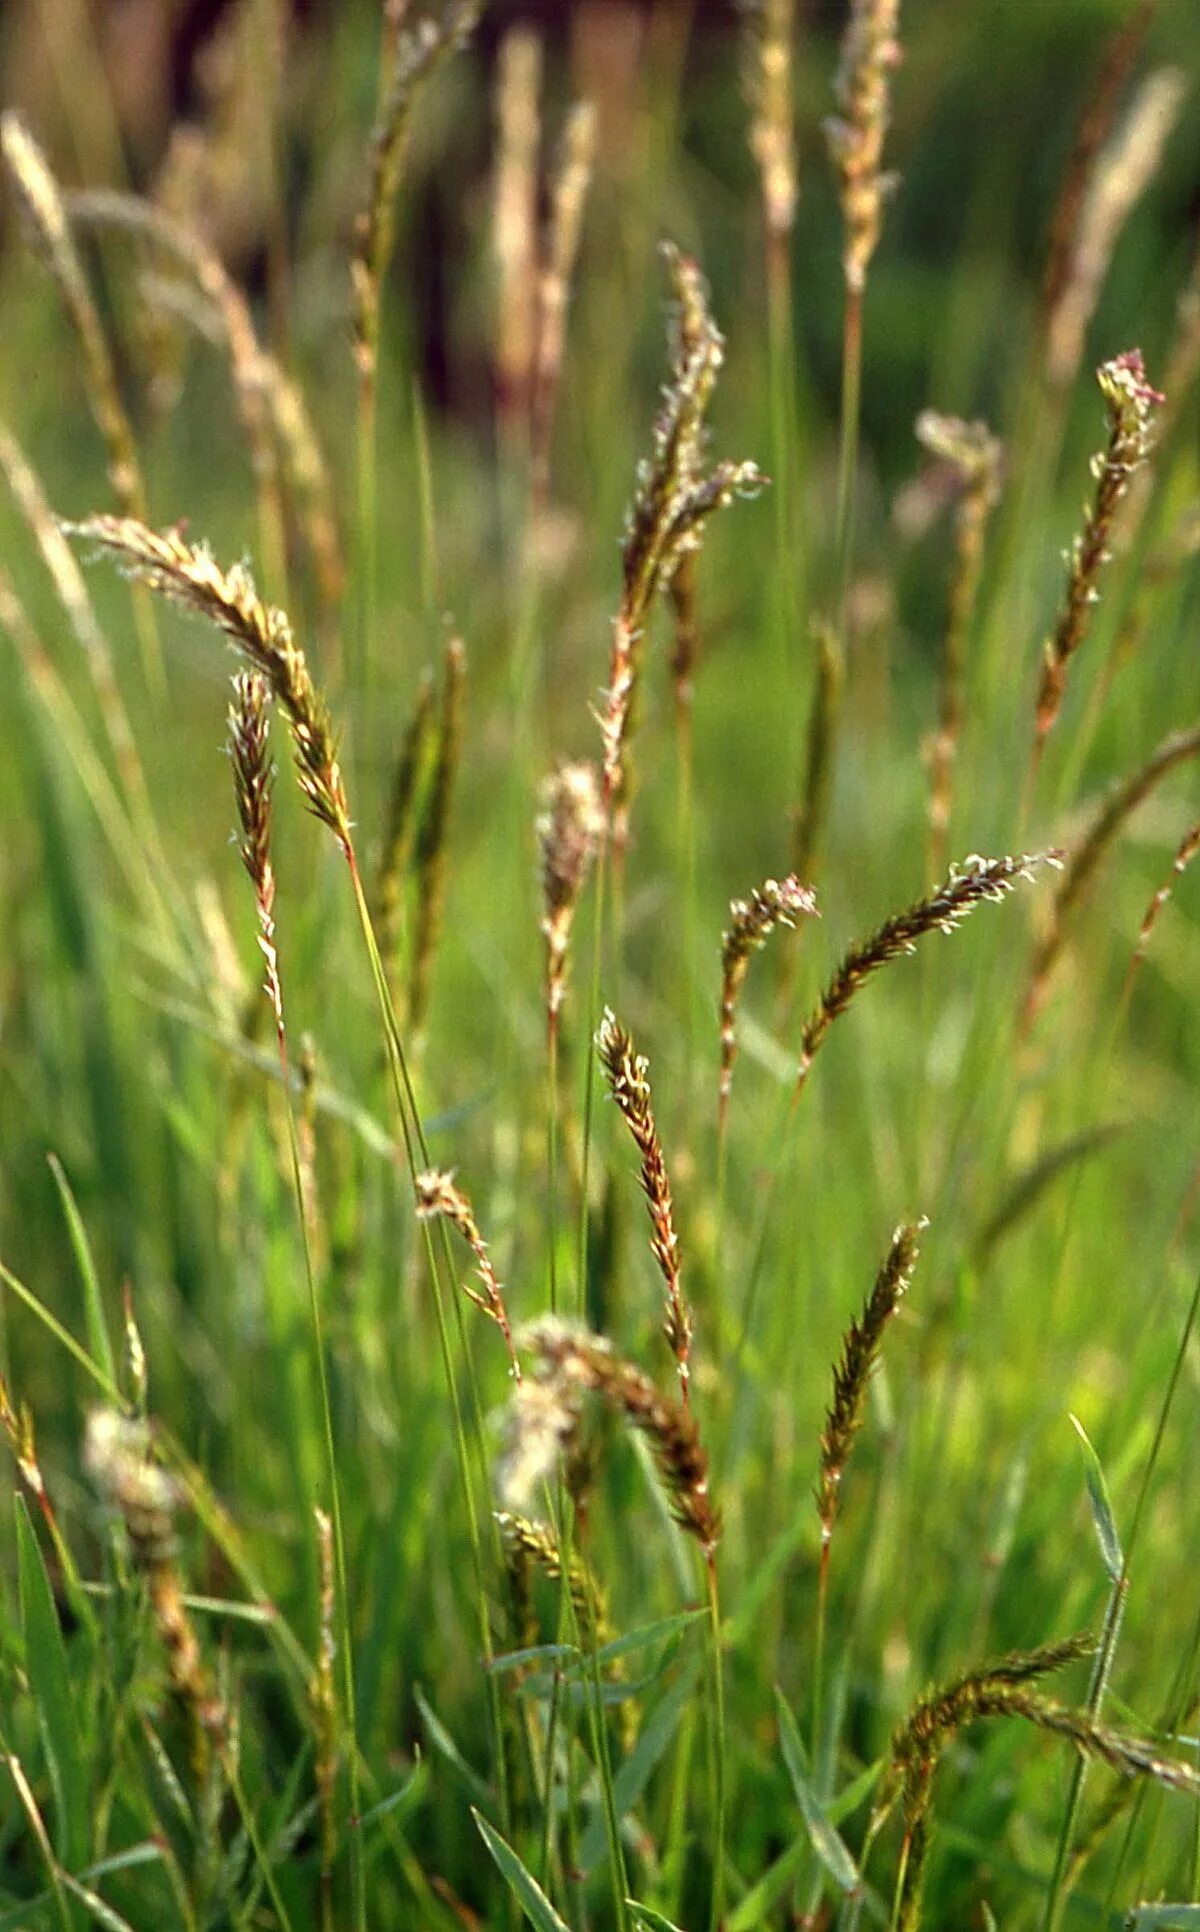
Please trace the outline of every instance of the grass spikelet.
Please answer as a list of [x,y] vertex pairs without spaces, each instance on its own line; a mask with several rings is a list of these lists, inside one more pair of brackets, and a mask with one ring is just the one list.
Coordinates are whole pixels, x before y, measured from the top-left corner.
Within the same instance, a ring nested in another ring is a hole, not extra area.
[[750,146],[758,166],[768,257],[784,264],[794,221],[798,192],[793,116],[792,45],[795,28],[796,0],[752,0],[748,7],[748,59],[747,89],[752,112]]
[[899,0],[852,0],[834,89],[840,113],[825,120],[824,130],[837,177],[845,232],[843,264],[847,288],[857,294],[864,289],[867,269],[881,234],[884,203],[896,180],[881,169],[882,153],[890,116],[890,78],[901,57],[898,39]]
[[153,1460],[149,1426],[108,1409],[96,1409],[89,1415],[83,1460],[102,1495],[123,1521],[136,1569],[146,1577],[155,1628],[167,1658],[172,1685],[194,1722],[198,1740],[222,1753],[229,1745],[229,1714],[204,1665],[195,1631],[185,1604],[176,1559],[175,1517],[184,1497],[176,1480]]
[[723,360],[724,342],[708,312],[706,288],[696,263],[667,243],[663,251],[674,290],[671,373],[655,428],[652,457],[641,468],[623,545],[623,591],[613,630],[608,687],[599,721],[603,751],[603,795],[618,852],[627,839],[627,745],[644,629],[658,592],[668,584],[683,558],[698,548],[708,516],[740,495],[753,493],[764,480],[754,463],[721,462],[706,471],[705,420],[715,381]]
[[436,754],[428,794],[416,836],[415,859],[417,897],[408,1007],[411,1026],[418,1031],[424,1022],[434,955],[442,927],[446,886],[448,841],[453,795],[461,751],[462,717],[466,676],[466,652],[461,640],[455,637],[446,642]]
[[501,1331],[509,1356],[514,1379],[520,1384],[521,1373],[502,1290],[495,1274],[489,1251],[477,1224],[469,1199],[456,1184],[452,1175],[436,1170],[428,1170],[417,1175],[415,1183],[416,1209],[419,1217],[430,1219],[442,1217],[451,1223],[471,1248],[476,1258],[478,1276],[483,1285],[482,1293],[468,1286],[463,1288],[470,1300],[494,1321]]
[[418,799],[435,742],[434,683],[431,671],[423,672],[392,776],[377,876],[376,899],[380,951],[394,987],[398,980],[402,895],[416,837]]
[[953,771],[963,724],[963,686],[966,649],[981,572],[986,525],[1000,492],[1003,448],[983,422],[966,422],[927,410],[917,419],[916,436],[934,457],[949,465],[958,487],[958,501],[955,523],[955,554],[942,656],[938,727],[929,746],[930,792],[930,874],[936,878],[942,870],[952,803]]
[[923,1219],[896,1228],[888,1253],[859,1317],[851,1323],[843,1338],[841,1354],[833,1373],[833,1393],[821,1439],[821,1459],[816,1498],[822,1545],[822,1566],[827,1564],[829,1547],[839,1507],[841,1482],[847,1462],[862,1423],[869,1382],[879,1360],[884,1334],[909,1286],[919,1253],[919,1238],[928,1221]]
[[1098,598],[1098,579],[1108,558],[1116,511],[1134,475],[1149,455],[1154,408],[1164,399],[1148,383],[1140,350],[1133,349],[1103,364],[1096,373],[1111,426],[1107,448],[1092,459],[1095,489],[1082,531],[1071,546],[1066,596],[1054,632],[1047,643],[1036,707],[1034,770],[1046,737],[1057,719],[1065,687],[1067,667],[1087,635],[1091,611]]
[[331,829],[349,860],[352,856],[351,824],[328,711],[311,678],[303,652],[295,642],[286,614],[260,600],[248,569],[240,563],[223,572],[205,548],[188,544],[177,531],[158,533],[134,519],[100,516],[63,526],[68,533],[91,542],[115,558],[130,575],[149,585],[150,589],[215,624],[266,678],[291,727],[300,788],[312,813]]
[[10,109],[0,117],[0,149],[15,187],[32,245],[49,272],[80,343],[87,397],[95,422],[108,452],[108,476],[118,506],[123,514],[145,518],[145,496],[133,435],[119,393],[108,345],[73,238],[64,198],[41,149],[18,114]]
[[547,1316],[522,1332],[521,1341],[538,1359],[538,1380],[546,1384],[559,1414],[569,1415],[583,1393],[595,1394],[649,1440],[672,1504],[672,1512],[680,1527],[697,1540],[707,1562],[712,1560],[721,1532],[709,1491],[708,1459],[691,1413],[661,1394],[642,1370],[618,1356],[605,1339]]
[[567,957],[576,908],[586,878],[603,836],[604,823],[597,772],[589,762],[562,765],[541,787],[541,808],[536,827],[540,851],[543,910],[541,928],[546,940],[546,1001],[548,1032],[552,1038],[557,1032],[567,982]]
[[1049,981],[1063,948],[1071,916],[1086,891],[1106,853],[1128,819],[1159,782],[1182,763],[1200,753],[1200,725],[1187,730],[1173,733],[1163,740],[1145,764],[1114,789],[1095,814],[1090,828],[1067,860],[1053,898],[1049,926],[1034,954],[1023,1008],[1022,1025],[1028,1031],[1045,1001]]
[[367,192],[355,223],[351,268],[355,356],[364,386],[373,388],[378,352],[381,289],[391,252],[393,211],[409,117],[421,86],[449,54],[462,45],[474,28],[481,9],[481,0],[446,0],[438,13],[427,14],[400,29],[393,42],[391,68],[371,140]]
[[581,236],[585,206],[593,168],[596,136],[596,113],[592,103],[577,102],[567,115],[551,192],[551,212],[543,244],[539,279],[531,423],[532,473],[535,504],[544,505],[548,494],[552,435],[564,356],[568,299]]
[[814,1058],[829,1029],[870,977],[892,959],[915,951],[917,940],[935,930],[950,934],[980,903],[1004,901],[1020,879],[1030,880],[1038,864],[1059,864],[1059,854],[1049,852],[985,859],[973,854],[959,867],[952,866],[945,883],[931,895],[886,921],[874,934],[848,952],[829,983],[820,1002],[806,1022],[802,1032],[796,1091],[797,1098],[805,1085]]
[[275,880],[271,856],[271,834],[273,769],[268,747],[268,687],[262,672],[240,672],[234,679],[234,698],[228,713],[229,746],[233,765],[235,797],[241,826],[240,856],[254,890],[259,929],[257,942],[265,963],[267,992],[279,1031],[284,1027],[282,995],[274,936]]
[[1080,211],[1061,291],[1049,318],[1046,342],[1046,375],[1053,388],[1067,389],[1079,368],[1088,327],[1121,229],[1158,167],[1188,87],[1181,71],[1164,67],[1148,76],[1138,91],[1122,125],[1098,156]]
[[933,1782],[940,1756],[954,1736],[966,1725],[986,1719],[1015,1717],[1070,1741],[1086,1757],[1099,1760],[1123,1777],[1145,1777],[1193,1796],[1200,1795],[1200,1775],[1193,1766],[1165,1757],[1154,1742],[1114,1729],[1081,1710],[1066,1707],[1027,1687],[1038,1679],[1087,1655],[1096,1647],[1090,1638],[1082,1637],[1008,1659],[962,1677],[918,1704],[894,1735],[889,1777],[900,1781],[905,1829],[892,1922],[899,1932],[914,1932],[920,1921],[920,1896],[930,1839]]
[[800,915],[819,916],[814,896],[793,873],[780,882],[769,878],[745,900],[733,900],[730,907],[731,923],[723,935],[721,952],[722,978],[720,1005],[720,1030],[721,1056],[718,1094],[719,1128],[724,1131],[737,1051],[736,1007],[753,953],[761,948],[779,924],[791,929]]
[[636,1054],[631,1036],[621,1027],[611,1009],[606,1009],[596,1038],[599,1059],[614,1100],[627,1125],[641,1157],[640,1179],[652,1226],[651,1249],[666,1286],[666,1310],[663,1332],[676,1362],[683,1408],[686,1413],[690,1398],[690,1352],[693,1322],[682,1288],[682,1267],[670,1183],[655,1119],[646,1057]]
[[527,420],[531,396],[535,348],[537,281],[537,162],[540,130],[538,100],[541,78],[541,41],[531,28],[517,24],[506,32],[498,53],[495,94],[497,137],[492,235],[496,277],[496,403],[501,422],[509,428]]

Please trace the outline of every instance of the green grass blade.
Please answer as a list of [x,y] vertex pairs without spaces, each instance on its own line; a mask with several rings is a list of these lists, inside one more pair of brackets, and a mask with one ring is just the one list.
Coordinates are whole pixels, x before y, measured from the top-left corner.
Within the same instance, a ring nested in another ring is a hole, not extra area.
[[24,1497],[16,1497],[18,1575],[26,1667],[54,1794],[59,1862],[71,1868],[82,1861],[87,1843],[88,1798],[77,1718],[77,1694],[72,1679],[51,1585]]
[[1116,1584],[1123,1574],[1125,1557],[1110,1498],[1105,1475],[1097,1454],[1082,1424],[1072,1413],[1070,1419],[1079,1439],[1084,1459],[1085,1479],[1097,1537],[1104,1566],[1111,1581]]
[[472,1815],[489,1852],[529,1922],[540,1932],[570,1932],[570,1928],[553,1907],[541,1888],[509,1844],[487,1822],[476,1808],[472,1806]]
[[55,1153],[49,1153],[47,1160],[58,1191],[83,1287],[85,1326],[91,1355],[112,1383],[117,1383],[117,1366],[108,1331],[101,1289],[87,1232],[73,1192],[61,1162]]
[[842,1892],[851,1897],[862,1890],[861,1875],[841,1836],[830,1822],[809,1777],[806,1756],[796,1721],[780,1689],[776,1687],[776,1706],[782,1752],[786,1768],[816,1856]]

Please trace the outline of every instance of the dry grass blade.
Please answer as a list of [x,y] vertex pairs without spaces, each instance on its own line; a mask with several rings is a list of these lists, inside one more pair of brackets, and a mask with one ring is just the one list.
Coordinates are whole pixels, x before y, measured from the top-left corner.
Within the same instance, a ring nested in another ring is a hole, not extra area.
[[1051,852],[985,859],[973,854],[959,867],[952,867],[947,880],[937,891],[885,922],[873,935],[848,952],[802,1030],[796,1093],[802,1090],[816,1053],[834,1021],[842,1014],[868,979],[891,959],[914,952],[918,940],[930,931],[952,932],[979,904],[1004,901],[1018,881],[1031,879],[1037,865],[1059,863],[1059,854]]
[[690,1352],[693,1322],[682,1288],[682,1270],[670,1182],[654,1115],[646,1057],[636,1054],[631,1036],[620,1026],[611,1010],[606,1008],[597,1037],[597,1049],[610,1092],[629,1129],[641,1157],[640,1178],[653,1230],[650,1247],[666,1286],[667,1304],[663,1331],[676,1362],[683,1408],[687,1411],[690,1395]]
[[1154,409],[1164,399],[1147,381],[1141,353],[1135,348],[1103,364],[1096,374],[1111,425],[1107,449],[1092,460],[1096,486],[1083,529],[1072,544],[1066,596],[1054,632],[1047,643],[1036,709],[1035,759],[1060,710],[1069,662],[1085,639],[1098,595],[1098,580],[1108,559],[1116,512],[1134,474],[1149,456]]
[[429,1219],[440,1217],[450,1222],[470,1247],[476,1258],[478,1276],[483,1285],[481,1292],[466,1286],[464,1292],[501,1330],[509,1355],[513,1377],[520,1384],[521,1373],[502,1289],[497,1279],[488,1248],[480,1231],[469,1199],[456,1184],[452,1175],[435,1169],[417,1174],[415,1181],[416,1210],[419,1217]]
[[1167,735],[1143,766],[1115,788],[1096,813],[1087,833],[1067,860],[1052,902],[1049,928],[1035,951],[1023,1008],[1022,1025],[1027,1032],[1044,1004],[1052,972],[1063,950],[1071,916],[1093,878],[1105,854],[1129,818],[1159,782],[1182,763],[1200,753],[1200,725]]
[[781,882],[769,878],[746,899],[731,901],[731,924],[722,937],[722,979],[720,1009],[721,1061],[719,1079],[719,1125],[724,1129],[737,1050],[736,1006],[752,955],[763,946],[779,924],[791,929],[800,915],[819,916],[813,894],[793,873]]
[[833,1373],[833,1393],[821,1439],[821,1459],[816,1498],[822,1541],[822,1559],[825,1563],[839,1506],[842,1476],[862,1421],[869,1381],[879,1360],[884,1334],[910,1284],[919,1253],[919,1237],[928,1224],[925,1218],[896,1228],[889,1251],[860,1314],[844,1335],[840,1357]]
[[[547,1316],[524,1331],[520,1340],[538,1359],[538,1385],[544,1392],[546,1413],[560,1418],[576,1415],[582,1394],[595,1394],[648,1439],[671,1499],[675,1519],[698,1543],[710,1563],[719,1540],[720,1524],[710,1496],[707,1456],[691,1413],[660,1394],[651,1380],[640,1369],[618,1356],[605,1339]],[[557,1448],[570,1441],[573,1430],[559,1428]]]
[[157,533],[135,519],[95,516],[80,523],[63,525],[67,533],[91,542],[117,560],[128,573],[158,593],[217,626],[265,677],[288,718],[292,734],[300,787],[311,811],[332,830],[348,859],[352,856],[351,824],[328,711],[311,679],[303,651],[295,642],[286,613],[260,599],[247,567],[239,563],[224,572],[204,548],[187,543],[176,531]]

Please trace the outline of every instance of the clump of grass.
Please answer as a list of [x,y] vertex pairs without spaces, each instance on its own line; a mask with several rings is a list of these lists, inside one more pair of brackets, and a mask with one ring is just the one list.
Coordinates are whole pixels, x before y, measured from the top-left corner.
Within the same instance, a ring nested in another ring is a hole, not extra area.
[[686,1413],[690,1400],[690,1359],[693,1319],[682,1290],[682,1268],[671,1188],[662,1147],[655,1119],[646,1058],[636,1053],[631,1036],[621,1027],[611,1009],[605,1010],[597,1037],[597,1050],[610,1092],[629,1129],[641,1157],[640,1178],[652,1226],[651,1250],[666,1286],[666,1311],[663,1332],[676,1362],[682,1404]]
[[480,1231],[469,1199],[450,1174],[430,1169],[417,1175],[415,1185],[417,1214],[423,1218],[443,1218],[455,1227],[475,1255],[478,1275],[483,1285],[482,1293],[465,1285],[464,1292],[501,1330],[509,1356],[513,1378],[520,1383],[521,1373],[502,1289],[497,1279],[488,1247]]
[[892,959],[914,952],[919,939],[934,930],[949,934],[981,903],[1001,903],[1021,880],[1031,880],[1038,865],[1060,863],[1055,851],[987,859],[972,854],[960,867],[953,867],[943,885],[933,894],[890,918],[871,937],[850,949],[830,981],[820,1001],[802,1028],[796,1088],[797,1098],[806,1083],[814,1057],[832,1025],[871,977]]
[[1055,628],[1045,648],[1043,669],[1036,703],[1034,772],[1047,736],[1057,719],[1064,695],[1068,665],[1086,638],[1103,568],[1108,561],[1117,510],[1136,472],[1149,456],[1155,407],[1164,399],[1147,381],[1142,355],[1135,348],[1103,364],[1096,373],[1111,427],[1107,447],[1092,460],[1096,486],[1083,529],[1072,544],[1066,594]]

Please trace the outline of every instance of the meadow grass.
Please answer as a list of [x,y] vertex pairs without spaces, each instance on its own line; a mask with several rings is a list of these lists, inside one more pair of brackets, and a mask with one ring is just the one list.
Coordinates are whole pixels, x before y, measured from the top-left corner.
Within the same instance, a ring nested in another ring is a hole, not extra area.
[[[245,0],[157,182],[119,174],[119,100],[8,101],[0,141],[12,212],[0,278],[0,661],[4,692],[0,1421],[11,1456],[0,1579],[0,1927],[721,1929],[1156,1926],[1200,1924],[1200,1621],[1191,1584],[1197,1468],[1196,809],[1200,308],[1185,127],[1200,81],[1188,7],[1069,2],[987,30],[970,9],[855,0],[822,26],[778,0],[705,28],[688,7],[578,8],[569,41],[467,1],[342,11],[289,40],[282,10]],[[238,264],[232,212],[261,141],[257,243]]]

